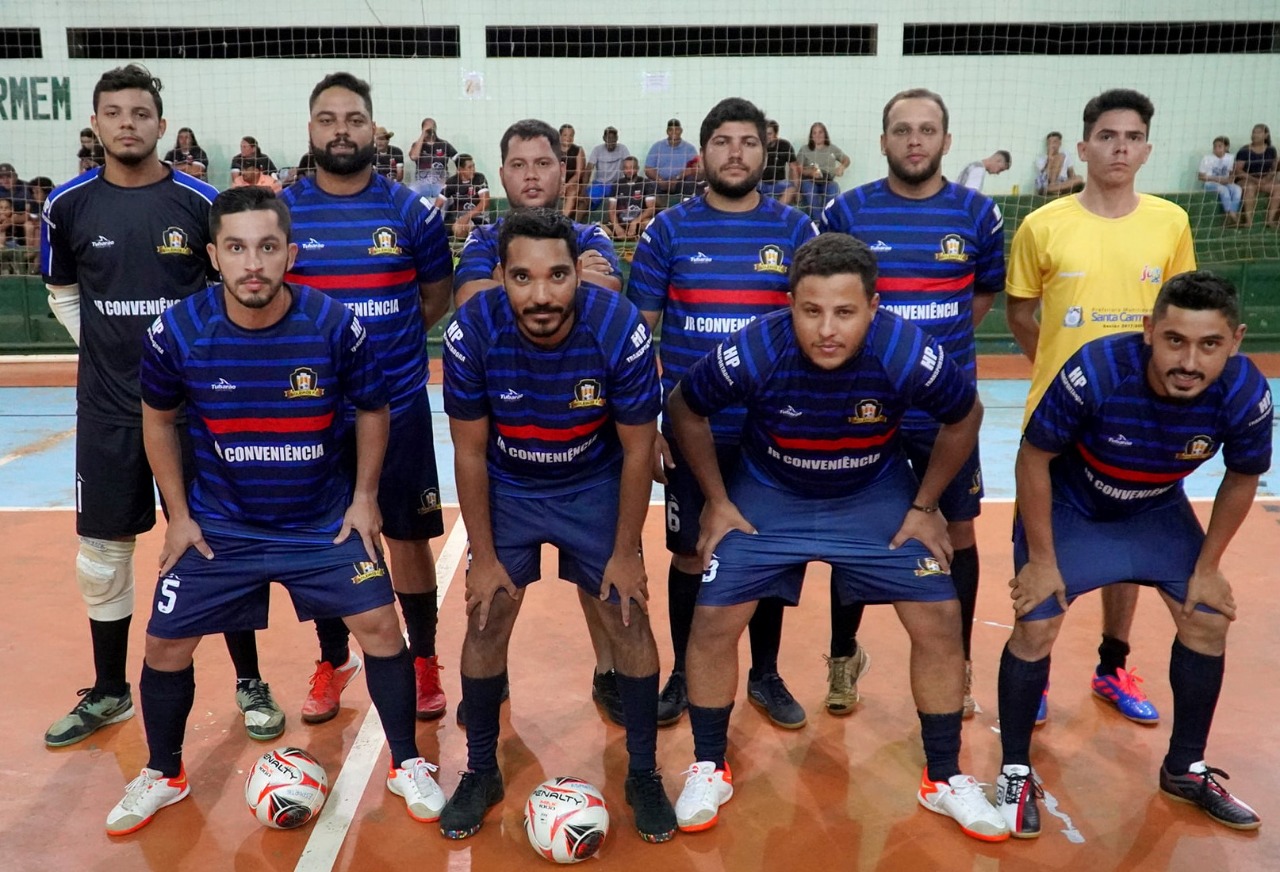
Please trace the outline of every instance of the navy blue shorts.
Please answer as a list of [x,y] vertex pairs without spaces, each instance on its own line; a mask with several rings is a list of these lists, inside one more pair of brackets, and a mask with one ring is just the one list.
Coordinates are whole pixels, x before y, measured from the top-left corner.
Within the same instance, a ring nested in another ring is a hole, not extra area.
[[383,562],[371,563],[359,536],[353,533],[347,541],[338,545],[250,539],[205,532],[205,540],[216,557],[210,561],[190,548],[172,569],[158,580],[147,633],[160,638],[179,639],[236,631],[265,629],[268,624],[270,582],[277,581],[289,591],[299,621],[356,615],[394,602],[389,572]]
[[732,531],[717,546],[710,567],[703,576],[698,605],[725,606],[775,597],[797,604],[806,568],[810,561],[827,562],[832,568],[832,583],[843,602],[885,603],[903,601],[943,601],[957,598],[950,574],[942,570],[929,551],[919,541],[911,540],[892,552],[887,546],[903,522],[918,486],[905,463],[873,486],[849,496],[819,498],[802,496],[761,483],[743,469],[729,488],[731,499],[758,531],[755,535]]
[[383,534],[389,538],[404,541],[425,540],[441,536],[444,529],[434,445],[431,411],[428,394],[424,388],[417,396],[412,405],[392,415],[389,439],[379,485],[379,505],[383,518]]
[[[1149,510],[1128,518],[1112,520],[1092,520],[1066,502],[1055,500],[1051,509],[1055,551],[1069,603],[1082,594],[1114,583],[1131,582],[1156,587],[1180,603],[1186,600],[1188,583],[1201,550],[1204,532],[1189,502],[1184,498],[1165,509]],[[1020,570],[1028,561],[1025,531],[1020,517],[1016,517],[1014,527],[1014,553],[1015,571]],[[1020,620],[1042,620],[1063,614],[1056,598],[1051,596]],[[1216,614],[1215,610],[1199,604],[1197,610]]]
[[[664,489],[666,512],[666,548],[671,553],[688,556],[695,555],[697,542],[700,532],[700,514],[706,502],[700,487],[686,460],[680,451],[674,438],[668,438],[668,446],[676,467],[665,470],[668,481]],[[722,445],[716,444],[716,454],[722,478],[726,483],[732,481],[736,474],[741,459],[741,449],[739,445]]]
[[[944,490],[939,499],[939,509],[949,522],[974,520],[980,513],[984,493],[979,450],[977,444],[961,469]],[[924,477],[938,433],[938,429],[926,430],[904,430],[900,431],[901,443],[913,471],[920,480]]]

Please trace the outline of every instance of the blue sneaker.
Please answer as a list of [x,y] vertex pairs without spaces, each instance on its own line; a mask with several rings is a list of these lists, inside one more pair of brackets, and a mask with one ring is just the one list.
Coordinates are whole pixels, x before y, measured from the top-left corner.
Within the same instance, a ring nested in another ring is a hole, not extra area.
[[1159,720],[1159,713],[1140,687],[1143,679],[1134,672],[1119,668],[1115,676],[1103,676],[1095,675],[1092,680],[1092,688],[1094,695],[1114,704],[1120,713],[1131,720],[1144,725],[1155,725]]
[[1045,689],[1040,700],[1034,725],[1038,727],[1047,722],[1048,714],[1048,684]]

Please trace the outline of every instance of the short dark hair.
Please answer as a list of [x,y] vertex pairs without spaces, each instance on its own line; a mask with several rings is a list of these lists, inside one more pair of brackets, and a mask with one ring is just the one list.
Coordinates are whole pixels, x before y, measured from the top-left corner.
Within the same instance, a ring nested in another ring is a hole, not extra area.
[[246,135],[241,137],[242,141],[247,143],[252,146],[255,150],[259,150],[259,144],[255,137],[250,135]]
[[924,88],[911,88],[897,93],[885,104],[882,114],[882,132],[887,132],[889,115],[892,108],[899,102],[909,99],[925,99],[936,103],[941,110],[943,123],[943,133],[949,132],[949,112],[943,99],[939,94]]
[[567,129],[576,131],[572,124],[564,123],[558,128],[558,132],[562,132]]
[[776,133],[780,131],[779,124],[776,120],[772,119],[768,119],[766,122],[766,128],[775,132]]
[[1145,95],[1135,90],[1119,88],[1107,90],[1090,100],[1086,105],[1083,112],[1083,139],[1088,140],[1096,122],[1103,113],[1116,110],[1132,110],[1138,114],[1149,135],[1150,122],[1155,110],[1152,101]]
[[1225,317],[1233,331],[1241,322],[1241,313],[1238,292],[1232,283],[1218,274],[1205,270],[1198,270],[1178,274],[1166,281],[1158,295],[1153,310],[1153,319],[1158,320],[1164,316],[1170,306],[1193,311],[1216,310]]
[[277,198],[270,189],[257,186],[248,186],[228,189],[218,194],[212,204],[209,215],[210,238],[216,244],[224,215],[255,211],[273,211],[276,215],[279,226],[288,241],[291,234],[291,219],[289,210],[285,203]]
[[576,262],[579,255],[577,232],[572,221],[555,209],[539,207],[519,210],[511,213],[502,219],[498,237],[499,261],[505,264],[511,240],[518,237],[537,239],[559,239],[565,242],[571,259]]
[[191,144],[193,147],[198,146],[198,142],[193,130],[189,127],[182,127],[176,132],[179,136],[185,132],[190,136]]
[[878,271],[875,256],[864,242],[845,233],[825,233],[803,244],[795,253],[789,272],[789,287],[793,293],[803,278],[810,276],[824,277],[846,273],[858,275],[862,280],[869,300],[874,294]]
[[1213,144],[1222,143],[1225,148],[1230,148],[1230,142],[1229,138],[1225,135],[1221,135],[1214,138]]
[[999,150],[995,153],[999,155],[1004,159],[1007,168],[1011,167],[1011,153],[1007,150]]
[[362,98],[368,113],[372,115],[371,87],[367,82],[348,72],[340,71],[328,75],[321,79],[313,89],[309,98],[309,112],[313,107],[320,94],[326,90],[336,87],[342,88],[355,93]]
[[722,100],[713,107],[702,122],[700,129],[700,147],[705,148],[715,130],[727,122],[742,122],[754,125],[762,143],[766,138],[766,118],[763,112],[754,104],[744,98],[730,97]]
[[86,127],[81,130],[79,134],[80,137],[90,137],[96,140],[97,139],[96,135],[91,127]]
[[1052,131],[1045,135],[1047,136],[1045,138],[1046,142],[1050,138],[1057,138],[1060,140],[1064,137],[1060,131]]
[[547,123],[537,119],[524,119],[513,124],[505,131],[500,141],[500,154],[501,160],[504,164],[508,154],[509,144],[512,138],[527,139],[546,138],[558,160],[564,160],[560,148],[558,132]]
[[467,153],[460,153],[455,156],[455,166],[459,169],[463,168],[464,165],[468,163],[474,162],[473,156]]
[[163,86],[161,80],[140,64],[132,63],[104,72],[95,85],[92,96],[94,112],[98,110],[99,98],[102,93],[110,93],[132,89],[146,90],[153,97],[158,117],[163,118],[163,104],[160,94]]

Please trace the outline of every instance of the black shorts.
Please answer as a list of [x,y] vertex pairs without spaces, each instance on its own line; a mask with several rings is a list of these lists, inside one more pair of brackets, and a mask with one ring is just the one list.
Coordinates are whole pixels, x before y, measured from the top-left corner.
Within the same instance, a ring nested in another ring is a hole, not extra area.
[[[939,498],[939,509],[948,522],[971,521],[981,513],[981,500],[984,495],[979,450],[976,444],[973,452]],[[917,478],[922,479],[926,471],[938,431],[939,430],[901,430],[902,444],[910,465]]]
[[379,504],[383,519],[383,534],[389,538],[404,541],[425,540],[441,536],[444,530],[429,397],[424,388],[409,407],[392,415],[389,440],[379,486]]
[[[667,550],[671,553],[688,556],[695,555],[697,542],[700,532],[700,515],[705,503],[701,489],[686,460],[679,450],[675,439],[668,437],[668,444],[675,467],[666,470],[667,482],[665,489],[666,512],[665,517]],[[721,475],[726,484],[732,480],[739,465],[741,450],[739,445],[722,445],[716,444],[716,453]]]
[[[79,536],[101,539],[116,539],[138,535],[153,528],[156,521],[156,491],[150,467],[146,457],[141,426],[125,426],[80,416],[77,420],[76,451],[76,531]],[[189,488],[194,463],[189,435],[184,425],[178,428],[186,484]]]

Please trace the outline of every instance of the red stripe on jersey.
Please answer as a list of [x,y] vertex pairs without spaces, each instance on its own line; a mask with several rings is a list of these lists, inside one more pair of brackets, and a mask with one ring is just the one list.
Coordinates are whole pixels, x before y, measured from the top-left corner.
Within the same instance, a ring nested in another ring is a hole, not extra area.
[[331,426],[333,419],[333,412],[322,415],[306,417],[288,418],[240,418],[220,419],[202,418],[209,432],[220,435],[232,433],[258,432],[269,433],[298,433],[323,431]]
[[1085,462],[1097,471],[1112,477],[1127,481],[1160,484],[1175,482],[1188,476],[1192,470],[1170,473],[1154,473],[1125,469],[1105,463],[1086,449],[1083,444],[1077,443],[1077,448]]
[[896,434],[896,427],[882,434],[869,437],[849,437],[829,440],[819,439],[783,438],[770,434],[774,442],[781,448],[816,451],[831,451],[849,449],[860,449],[876,447],[885,444]]
[[773,307],[785,307],[789,302],[787,291],[760,291],[744,290],[677,288],[671,285],[668,290],[669,299],[692,304],[767,305]]
[[412,268],[386,273],[370,273],[339,275],[298,274],[293,272],[286,273],[286,281],[297,284],[310,286],[320,290],[340,290],[373,289],[402,285],[416,280],[417,272]]
[[607,419],[607,416],[602,416],[592,421],[572,428],[547,428],[536,425],[513,426],[500,423],[496,425],[499,434],[509,439],[536,439],[545,441],[560,442],[567,441],[587,435],[600,428]]
[[892,292],[939,292],[964,290],[972,286],[974,277],[970,274],[959,278],[933,279],[918,277],[886,277],[881,275],[876,278],[876,290]]

